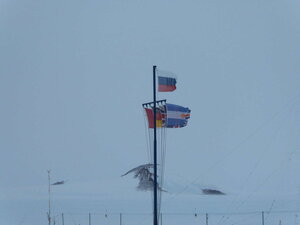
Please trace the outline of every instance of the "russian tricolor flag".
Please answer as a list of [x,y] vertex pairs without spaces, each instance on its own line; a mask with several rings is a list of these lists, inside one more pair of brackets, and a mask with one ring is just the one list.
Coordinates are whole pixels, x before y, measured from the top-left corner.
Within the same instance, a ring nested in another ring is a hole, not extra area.
[[176,90],[176,79],[171,77],[168,77],[158,76],[158,91],[161,92],[170,92]]

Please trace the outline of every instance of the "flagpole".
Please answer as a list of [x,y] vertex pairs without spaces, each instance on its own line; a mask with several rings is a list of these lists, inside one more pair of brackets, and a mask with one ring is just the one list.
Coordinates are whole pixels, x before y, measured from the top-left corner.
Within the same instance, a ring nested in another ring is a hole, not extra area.
[[48,193],[49,197],[48,202],[48,224],[51,225],[51,206],[50,191],[51,184],[50,177],[50,170],[46,171],[48,172]]
[[158,225],[158,219],[157,214],[158,216],[157,207],[157,140],[156,127],[157,129],[156,122],[156,67],[154,64],[153,69],[153,102],[154,106],[153,111],[154,134],[154,149],[153,153],[154,159],[154,183],[153,187],[154,201],[154,209],[153,217],[154,215],[153,221],[153,225]]

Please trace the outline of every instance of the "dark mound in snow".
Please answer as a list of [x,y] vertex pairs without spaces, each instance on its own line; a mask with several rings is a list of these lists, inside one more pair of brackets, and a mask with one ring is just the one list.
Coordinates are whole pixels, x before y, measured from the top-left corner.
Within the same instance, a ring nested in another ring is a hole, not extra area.
[[226,194],[218,190],[212,189],[202,189],[202,193],[206,195],[224,195]]

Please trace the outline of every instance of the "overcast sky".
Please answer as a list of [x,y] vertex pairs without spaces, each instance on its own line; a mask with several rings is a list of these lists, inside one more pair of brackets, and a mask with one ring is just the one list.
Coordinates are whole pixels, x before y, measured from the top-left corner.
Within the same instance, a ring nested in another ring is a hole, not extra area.
[[[149,194],[135,191],[136,181],[129,177],[120,178],[121,174],[134,167],[147,162],[146,139],[141,103],[152,101],[152,66],[175,73],[178,78],[177,90],[171,93],[159,94],[159,98],[166,98],[169,102],[189,107],[192,111],[188,126],[184,128],[168,130],[167,139],[166,181],[173,193],[166,194],[163,200],[164,212],[185,211],[191,212],[196,208],[203,211],[259,211],[274,208],[280,210],[300,210],[300,184],[298,172],[300,168],[300,92],[299,88],[300,76],[300,3],[296,0],[253,0],[249,1],[233,0],[144,1],[140,0],[82,1],[0,0],[0,190],[0,224],[46,224],[47,198],[47,170],[51,168],[53,181],[67,180],[66,184],[53,189],[55,212],[103,212],[107,209],[116,212],[147,211],[151,207]],[[197,189],[206,186],[220,189],[229,194],[221,200],[197,194]],[[80,200],[80,207],[74,203]]]

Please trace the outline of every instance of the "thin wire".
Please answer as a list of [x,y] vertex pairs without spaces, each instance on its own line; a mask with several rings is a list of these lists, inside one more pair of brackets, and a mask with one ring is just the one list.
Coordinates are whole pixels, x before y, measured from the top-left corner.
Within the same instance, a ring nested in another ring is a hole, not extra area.
[[[246,211],[226,212],[217,212],[209,211],[211,212],[206,212],[210,215],[216,215],[214,216],[221,215],[244,215],[261,214],[262,211]],[[289,209],[291,210],[275,210],[271,213],[274,214],[280,214],[295,213],[299,213],[299,211],[294,209]],[[174,215],[193,215],[196,213],[194,212],[182,212],[184,213],[178,212],[164,212],[163,215],[169,215],[167,216]],[[147,216],[152,215],[151,213],[147,212],[142,213],[144,212],[132,213],[127,212],[121,214],[124,215],[137,216],[142,215]],[[64,213],[64,215],[82,215],[87,216],[90,214],[86,212],[85,213],[71,212],[66,212],[68,213]],[[93,216],[94,215],[99,215],[103,216],[108,213],[102,212],[97,213],[96,212],[92,213],[89,213]],[[111,211],[113,212],[109,212],[109,215],[119,215],[120,213],[121,212],[117,212]],[[197,215],[206,215],[206,213],[202,212],[197,212]]]
[[[254,168],[251,170],[246,179],[243,183],[240,189],[239,187],[239,190],[241,190],[238,195],[234,198],[230,205],[230,208],[233,208],[233,206],[238,199],[241,194],[245,189],[246,185],[250,179],[250,178],[254,173],[254,172],[258,167],[258,166],[262,161],[263,157],[262,156],[267,153],[267,150],[269,150],[270,152],[271,148],[269,146],[271,143],[269,141],[268,146],[267,146],[265,147],[260,156],[256,162]],[[282,119],[280,125],[274,134],[273,134],[271,139],[274,140],[276,140],[275,136],[277,136],[279,131],[280,130],[281,130],[283,125],[285,121],[286,116],[286,113],[284,119]],[[222,223],[224,218],[221,218],[218,224],[221,224]]]
[[151,153],[149,141],[150,139],[149,129],[146,128],[149,127],[148,121],[146,121],[147,116],[144,107],[142,110],[144,122],[145,133],[146,139],[146,151],[148,158],[149,163],[151,159],[150,155]]
[[[162,188],[163,186],[164,175],[165,165],[165,160],[166,144],[165,139],[166,133],[166,129],[165,127],[157,128],[157,147],[158,155],[157,153],[158,159],[157,158],[158,164],[158,183],[160,188]],[[148,122],[148,126],[146,127],[147,124],[145,120],[147,115],[144,112],[144,121],[146,133],[148,134],[147,144],[148,142],[149,144],[148,158],[150,158],[150,163],[153,163],[153,152],[154,148],[153,143],[153,129],[149,127],[149,120]],[[161,210],[162,198],[162,191],[163,190],[159,189],[157,193],[158,193],[158,212],[162,211]],[[151,195],[152,203],[152,208],[153,206],[153,195]],[[157,215],[160,216],[160,213]]]
[[203,173],[195,178],[193,181],[188,184],[179,192],[173,195],[169,200],[170,200],[185,192],[190,186],[190,185],[194,184],[201,178],[206,175],[206,177],[208,173],[207,171],[210,171],[226,159],[228,159],[235,151],[240,150],[240,146],[241,146],[246,142],[252,138],[254,136],[265,126],[271,122],[279,115],[284,111],[286,110],[286,106],[287,106],[294,102],[300,95],[300,93],[297,94],[297,95],[293,97],[291,101],[290,101],[286,104],[278,111],[275,113],[259,126],[255,129],[245,138],[234,147],[232,149],[230,152],[221,158],[215,163],[210,166],[206,171],[207,172]]
[[[236,208],[241,208],[241,206],[245,204],[250,198],[251,197],[267,182],[280,168],[281,167],[277,168],[278,169],[272,171],[272,173],[267,176],[259,186],[258,184],[258,187],[252,192],[248,195],[246,199],[239,204]],[[230,217],[223,222],[224,223],[231,217],[229,216]]]
[[273,200],[271,204],[269,211],[268,209],[267,215],[265,219],[265,223],[267,221],[271,212],[276,201],[277,200]]

